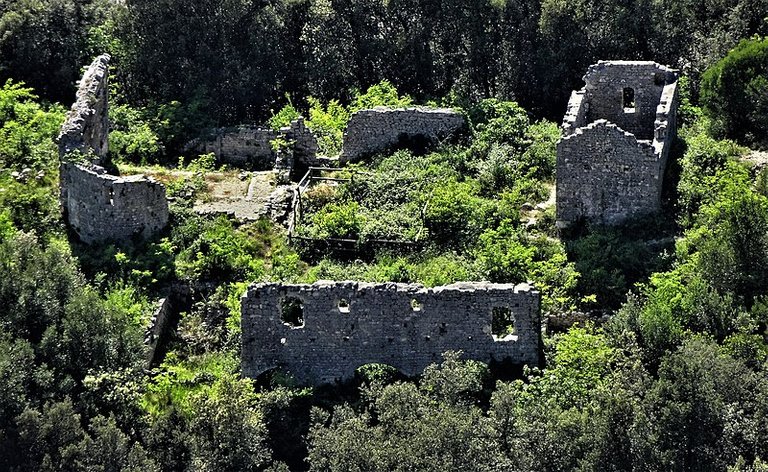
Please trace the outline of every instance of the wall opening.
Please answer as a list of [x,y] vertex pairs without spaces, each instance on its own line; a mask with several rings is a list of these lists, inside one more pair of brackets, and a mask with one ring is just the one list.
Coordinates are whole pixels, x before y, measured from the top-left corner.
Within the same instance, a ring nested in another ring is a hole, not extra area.
[[422,307],[422,304],[415,298],[411,300],[411,307],[413,311],[421,311]]
[[635,93],[634,89],[628,87],[623,89],[622,98],[623,96],[623,111],[626,113],[634,113],[636,109],[635,97]]
[[491,330],[494,340],[511,340],[516,334],[515,319],[511,309],[507,307],[494,307],[492,310],[492,317]]
[[292,328],[304,328],[304,323],[303,303],[300,299],[293,297],[286,297],[281,300],[281,321],[286,325]]
[[338,308],[339,312],[344,313],[349,313],[350,311],[350,307],[349,302],[345,299],[341,298],[338,302]]

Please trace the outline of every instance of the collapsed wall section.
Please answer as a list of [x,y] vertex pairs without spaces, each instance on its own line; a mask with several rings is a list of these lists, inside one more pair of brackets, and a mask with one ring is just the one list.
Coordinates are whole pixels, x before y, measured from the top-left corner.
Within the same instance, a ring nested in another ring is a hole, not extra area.
[[96,157],[95,163],[99,164],[106,157],[108,149],[108,67],[110,59],[109,55],[105,54],[97,57],[85,72],[80,82],[76,95],[76,100],[68,113],[59,135],[58,142],[60,157],[76,151],[86,155],[92,152]]
[[451,138],[465,128],[466,124],[464,117],[459,113],[451,109],[409,108],[393,109],[382,107],[372,109],[362,110],[352,114],[343,137],[343,147],[339,162],[353,162],[372,155],[390,150],[396,147],[419,148],[433,145],[442,140]]
[[[433,288],[410,284],[376,284],[352,282],[320,282],[310,285],[254,284],[242,298],[242,371],[244,376],[255,377],[275,367],[292,375],[302,384],[319,384],[350,379],[358,366],[369,363],[384,363],[394,366],[407,375],[418,375],[427,366],[441,360],[442,353],[449,350],[462,350],[467,358],[485,362],[509,360],[519,364],[538,364],[540,349],[540,293],[527,285],[476,283],[462,283]],[[493,317],[505,312],[514,320],[514,332],[500,339],[492,333]]]
[[83,242],[88,243],[110,240],[120,241],[136,237],[148,238],[162,230],[168,222],[169,214],[164,185],[143,176],[121,177],[107,174],[104,168],[100,166],[107,154],[109,125],[108,120],[108,54],[96,58],[86,71],[79,85],[75,102],[63,125],[59,136],[61,201],[65,219]]
[[305,166],[316,165],[317,161],[318,144],[315,136],[306,126],[303,118],[299,117],[288,125],[277,130],[264,127],[244,125],[226,128],[221,128],[210,131],[211,138],[206,139],[202,138],[192,141],[185,146],[185,150],[200,153],[212,153],[216,156],[218,164],[225,164],[238,168],[254,170],[270,170],[280,165],[277,152],[273,145],[274,140],[283,140],[284,150],[290,152],[294,161]]

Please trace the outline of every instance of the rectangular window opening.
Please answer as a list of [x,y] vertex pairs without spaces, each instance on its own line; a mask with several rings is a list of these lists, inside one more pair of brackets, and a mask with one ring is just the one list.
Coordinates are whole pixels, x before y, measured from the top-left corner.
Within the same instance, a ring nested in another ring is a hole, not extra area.
[[634,89],[630,88],[624,88],[622,93],[623,101],[623,109],[624,113],[635,113],[636,109],[635,97],[635,93]]
[[495,341],[512,341],[517,340],[517,332],[515,324],[515,318],[511,309],[507,307],[494,307],[492,310],[491,332]]

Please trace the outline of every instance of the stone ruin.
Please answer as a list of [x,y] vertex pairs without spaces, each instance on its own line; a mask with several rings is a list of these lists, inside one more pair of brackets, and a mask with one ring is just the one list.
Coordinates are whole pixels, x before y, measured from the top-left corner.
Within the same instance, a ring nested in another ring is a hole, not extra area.
[[[359,111],[352,114],[343,136],[342,152],[338,159],[318,156],[317,139],[307,127],[301,117],[279,131],[264,127],[242,125],[237,127],[221,128],[210,131],[211,138],[202,138],[189,142],[183,150],[201,153],[215,153],[218,162],[236,167],[257,170],[288,170],[294,178],[299,177],[310,166],[332,166],[354,161],[398,147],[404,147],[419,150],[453,137],[466,127],[466,121],[460,113],[450,109],[435,109],[424,107],[393,109],[385,107]],[[276,152],[271,143],[278,139],[285,141],[289,145],[280,153]]]
[[[320,165],[317,158],[318,145],[316,137],[306,126],[303,117],[291,121],[289,126],[276,130],[264,127],[245,125],[215,129],[210,131],[211,139],[202,138],[191,141],[184,148],[184,152],[213,153],[219,163],[242,169],[257,170],[285,169],[291,171],[295,163],[305,167]],[[283,140],[288,147],[278,152],[273,146],[274,140]]]
[[585,87],[572,93],[562,125],[563,136],[557,145],[557,177],[556,206],[558,227],[563,228],[581,219],[602,224],[617,224],[627,219],[657,212],[661,207],[661,193],[669,152],[676,135],[677,87],[677,71],[653,62],[637,61],[602,61],[590,67],[584,77]]
[[108,150],[108,73],[109,55],[102,55],[95,59],[81,79],[75,101],[62,126],[59,137],[61,202],[65,219],[82,241],[88,244],[109,240],[125,240],[134,237],[148,238],[156,234],[167,225],[169,214],[164,185],[142,175],[123,177],[108,174],[103,166]]
[[399,147],[415,149],[431,147],[443,140],[452,138],[466,127],[466,121],[461,114],[451,109],[441,108],[436,109],[421,107],[393,109],[385,107],[377,107],[373,109],[362,110],[352,114],[344,134],[342,152],[339,159],[340,163],[351,162]]
[[[462,350],[466,358],[485,362],[510,361],[516,364],[539,365],[541,349],[540,294],[527,284],[458,283],[429,289],[413,284],[377,284],[354,282],[318,282],[311,285],[288,285],[268,283],[253,284],[242,298],[242,374],[254,378],[275,368],[292,375],[300,384],[322,384],[351,379],[357,367],[369,363],[384,363],[395,367],[408,376],[419,375],[427,365],[441,361],[442,353],[449,350]],[[492,333],[495,318],[514,325],[512,333]]]

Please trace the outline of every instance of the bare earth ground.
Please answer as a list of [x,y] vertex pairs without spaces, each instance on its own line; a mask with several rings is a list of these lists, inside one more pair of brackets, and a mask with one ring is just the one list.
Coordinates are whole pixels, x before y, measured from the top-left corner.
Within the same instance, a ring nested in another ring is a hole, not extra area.
[[[273,171],[252,172],[244,172],[237,170],[222,172],[207,172],[205,178],[207,189],[194,204],[193,208],[195,212],[202,214],[229,214],[242,221],[256,221],[266,213],[265,204],[269,196],[275,188],[275,179]],[[144,174],[166,184],[181,178],[189,178],[193,176],[191,171],[169,169],[160,167],[143,167],[125,166],[120,169],[121,175]]]

